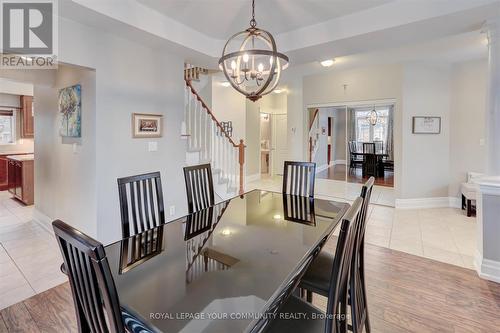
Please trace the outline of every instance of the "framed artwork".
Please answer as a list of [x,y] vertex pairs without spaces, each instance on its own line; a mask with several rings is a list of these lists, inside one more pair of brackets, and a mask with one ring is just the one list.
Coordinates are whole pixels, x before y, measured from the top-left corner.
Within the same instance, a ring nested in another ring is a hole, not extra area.
[[229,137],[232,137],[233,130],[232,121],[223,122],[225,121],[221,122],[221,125],[226,133],[227,133]]
[[132,134],[133,138],[157,138],[162,137],[163,127],[163,116],[158,114],[152,114],[132,113]]
[[412,130],[413,134],[441,134],[441,117],[421,116],[413,117]]
[[81,85],[76,85],[59,90],[58,103],[58,109],[62,116],[60,130],[60,135],[64,137],[81,137]]

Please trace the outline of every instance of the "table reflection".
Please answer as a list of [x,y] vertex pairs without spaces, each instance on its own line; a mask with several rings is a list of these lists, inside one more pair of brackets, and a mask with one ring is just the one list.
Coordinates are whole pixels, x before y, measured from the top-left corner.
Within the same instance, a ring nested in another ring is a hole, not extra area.
[[159,254],[164,250],[163,245],[164,238],[163,235],[165,225],[162,225],[125,239],[121,242],[120,255],[120,263],[119,274],[123,274],[127,272]]
[[292,195],[287,195],[283,194],[283,202],[284,218],[285,220],[304,224],[312,226],[316,226],[316,221],[314,209],[314,199],[309,197],[298,196]]

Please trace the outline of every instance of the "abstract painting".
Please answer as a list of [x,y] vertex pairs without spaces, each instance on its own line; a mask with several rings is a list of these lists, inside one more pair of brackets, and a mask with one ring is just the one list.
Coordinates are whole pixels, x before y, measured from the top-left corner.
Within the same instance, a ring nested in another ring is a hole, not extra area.
[[73,86],[61,89],[59,92],[58,105],[62,118],[61,120],[60,135],[64,137],[81,137],[81,85],[78,84]]

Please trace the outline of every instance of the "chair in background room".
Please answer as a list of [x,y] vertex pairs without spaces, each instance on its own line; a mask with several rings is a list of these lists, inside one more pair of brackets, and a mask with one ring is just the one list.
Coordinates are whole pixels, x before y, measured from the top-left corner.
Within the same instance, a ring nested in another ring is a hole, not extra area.
[[102,333],[108,332],[115,333],[136,332],[153,333],[143,323],[120,307],[120,303],[108,261],[102,244],[90,237],[60,220],[56,220],[52,224],[64,261],[64,266],[68,276],[73,298],[79,332],[87,332]]
[[375,141],[373,141],[373,143],[375,147],[375,153],[378,154],[384,154],[384,142],[379,140]]
[[194,166],[184,167],[184,174],[187,196],[189,214],[212,206],[215,204],[215,199],[212,174],[210,164],[203,164]]
[[[333,264],[331,267],[328,283],[328,288],[326,314],[319,309],[298,297],[294,296],[289,297],[285,303],[281,306],[276,317],[270,324],[269,328],[265,332],[273,332],[317,333],[321,332],[330,333],[339,333],[347,332],[348,325],[347,320],[348,316],[346,310],[348,302],[349,274],[351,270],[351,265],[355,251],[357,230],[358,230],[361,219],[362,198],[358,197],[347,212],[341,223]],[[293,315],[302,314],[303,318],[294,320],[286,319],[281,314]]]
[[363,158],[358,155],[360,154],[357,154],[358,150],[357,144],[359,144],[355,141],[350,141],[348,142],[348,146],[350,157],[350,171],[351,171],[356,168],[361,167],[362,167],[363,163]]
[[485,175],[480,173],[474,172],[467,172],[467,182],[461,184],[461,206],[462,210],[466,210],[468,218],[476,214],[476,202],[478,187],[476,181]]
[[364,177],[371,176],[376,176],[377,174],[377,158],[375,152],[375,144],[373,143],[365,143],[367,142],[363,143],[363,175]]
[[122,227],[122,238],[126,238],[165,223],[163,196],[161,181],[160,172],[149,173],[121,178],[117,179],[119,195]]
[[312,162],[301,162],[285,161],[284,165],[283,184],[282,193],[285,194],[295,195],[314,198],[314,187],[316,168],[316,164]]
[[[371,177],[363,186],[360,195],[363,201],[360,213],[360,222],[357,230],[355,250],[351,267],[349,286],[349,294],[351,310],[351,314],[352,327],[354,332],[362,332],[364,326],[367,333],[370,333],[370,328],[367,305],[366,288],[364,264],[364,254],[365,234],[367,222],[367,214],[369,207],[372,192],[375,179]],[[308,302],[312,302],[312,292],[328,298],[330,283],[330,273],[334,264],[335,255],[325,251],[321,251],[311,264],[307,271],[302,278],[298,288],[306,291]]]

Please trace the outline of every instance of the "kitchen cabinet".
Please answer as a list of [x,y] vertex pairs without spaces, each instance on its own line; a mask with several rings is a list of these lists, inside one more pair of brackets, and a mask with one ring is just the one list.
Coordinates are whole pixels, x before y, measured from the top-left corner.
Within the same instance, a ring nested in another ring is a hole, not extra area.
[[8,190],[13,196],[27,205],[32,205],[34,200],[34,160],[33,155],[22,155],[14,156],[10,155],[7,157],[8,165]]
[[25,152],[11,152],[9,153],[4,153],[0,154],[0,191],[3,191],[8,190],[9,186],[8,167],[8,160],[7,156],[12,155],[22,155],[31,154],[33,153]]
[[20,99],[21,111],[20,109],[21,127],[21,138],[34,138],[34,121],[33,100],[33,96],[21,96]]

